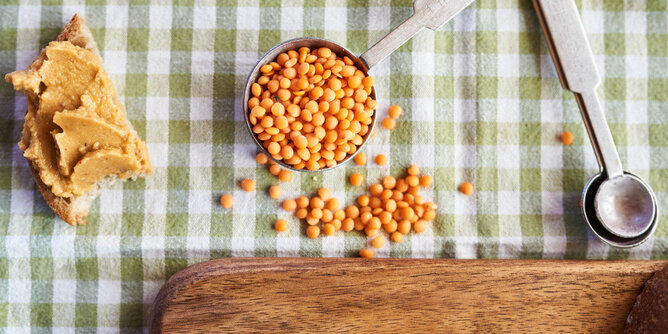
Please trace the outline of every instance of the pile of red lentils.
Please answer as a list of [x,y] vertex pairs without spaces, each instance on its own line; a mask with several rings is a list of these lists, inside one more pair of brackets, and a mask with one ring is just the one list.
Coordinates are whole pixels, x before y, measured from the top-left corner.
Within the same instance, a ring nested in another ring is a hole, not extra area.
[[260,68],[261,75],[251,87],[252,97],[248,100],[249,118],[253,132],[273,159],[286,163],[297,169],[307,169],[313,171],[328,167],[333,167],[357,151],[371,127],[377,103],[371,96],[374,79],[355,67],[352,60],[347,57],[339,57],[328,48],[324,47],[313,50],[303,47],[297,51],[293,50],[279,54],[274,61]]
[[[302,195],[296,199],[285,200],[282,204],[283,209],[294,212],[299,219],[305,219],[308,225],[306,233],[309,238],[317,238],[321,233],[330,236],[340,229],[347,233],[353,230],[364,231],[367,237],[373,237],[371,243],[374,248],[382,248],[385,244],[385,237],[379,234],[381,229],[387,232],[393,242],[401,242],[404,235],[411,231],[422,233],[427,229],[429,221],[435,219],[437,206],[434,202],[427,202],[420,194],[421,188],[430,187],[433,181],[430,175],[419,176],[420,171],[418,166],[412,165],[407,169],[408,175],[404,178],[396,179],[392,176],[386,176],[381,183],[372,184],[369,188],[369,194],[360,195],[357,199],[357,205],[352,205],[340,210],[338,199],[331,197],[330,189],[324,188],[319,189],[316,195],[310,198]],[[280,231],[284,226],[287,230],[287,222],[281,219],[276,222],[275,227]],[[359,254],[364,257],[373,257],[373,250],[367,249]],[[351,177],[351,183],[358,183],[355,173]]]

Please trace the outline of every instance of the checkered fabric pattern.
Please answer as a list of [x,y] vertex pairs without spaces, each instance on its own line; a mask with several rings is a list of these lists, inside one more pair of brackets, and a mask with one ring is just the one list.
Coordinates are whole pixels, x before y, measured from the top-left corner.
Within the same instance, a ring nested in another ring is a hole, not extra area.
[[[283,40],[311,35],[334,40],[360,54],[412,13],[411,1],[318,0],[178,1],[137,1],[131,5],[101,0],[81,2],[66,0],[25,1],[1,0],[0,5],[0,74],[25,68],[75,12],[84,15],[102,51],[103,61],[126,105],[130,120],[149,147],[155,175],[109,188],[94,203],[86,226],[71,227],[55,217],[39,194],[18,146],[26,104],[23,94],[14,92],[9,84],[0,83],[0,239],[0,330],[10,332],[92,330],[107,332],[144,330],[152,301],[167,277],[189,265],[214,258],[236,256],[354,256],[368,243],[364,235],[354,232],[311,240],[304,237],[305,227],[267,195],[267,188],[279,181],[254,161],[256,148],[245,128],[241,97],[247,74],[262,53]],[[389,243],[375,253],[380,257],[668,259],[668,92],[668,9],[665,1],[577,1],[603,81],[599,92],[624,165],[654,186],[662,214],[656,235],[642,246],[627,251],[611,248],[591,237],[577,208],[582,187],[598,168],[572,94],[562,91],[530,0],[479,0],[437,31],[424,30],[373,69],[381,119],[390,104],[399,104],[406,110],[392,133],[381,127],[364,151],[370,158],[381,152],[390,158],[387,166],[349,164],[326,173],[294,175],[292,183],[282,184],[284,198],[293,198],[326,185],[343,203],[351,203],[363,190],[346,183],[350,173],[359,172],[371,183],[388,174],[399,175],[413,162],[434,177],[434,186],[424,194],[439,204],[438,217],[425,233],[406,237],[401,244]],[[467,198],[456,191],[457,185],[466,180],[476,185],[476,194]],[[259,191],[243,193],[237,182],[244,178],[256,179]],[[226,211],[217,202],[222,193],[233,193],[236,205]],[[291,221],[289,230],[278,235],[271,227],[277,217]],[[572,146],[563,146],[556,138],[566,129],[576,136]]]

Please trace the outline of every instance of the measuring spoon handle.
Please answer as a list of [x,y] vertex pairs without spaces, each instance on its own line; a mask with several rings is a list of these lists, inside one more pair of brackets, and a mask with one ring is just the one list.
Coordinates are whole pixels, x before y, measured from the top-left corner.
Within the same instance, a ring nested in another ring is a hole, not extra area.
[[475,0],[415,0],[413,4],[413,14],[406,20],[376,43],[359,57],[367,66],[370,69],[402,45],[425,27],[430,29],[435,30],[444,24]]
[[574,93],[582,115],[583,120],[599,164],[606,172],[609,179],[624,174],[617,150],[598,97],[596,93],[596,88],[600,83],[600,78],[595,65],[594,58],[578,13],[577,8],[572,0],[534,0],[534,5],[545,35],[549,49],[563,88]]

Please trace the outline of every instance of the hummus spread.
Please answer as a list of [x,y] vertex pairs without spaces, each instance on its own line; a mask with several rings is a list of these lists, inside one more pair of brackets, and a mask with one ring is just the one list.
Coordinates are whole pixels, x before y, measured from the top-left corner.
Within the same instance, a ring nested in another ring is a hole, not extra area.
[[22,137],[19,146],[42,180],[55,195],[66,198],[80,196],[94,189],[95,184],[110,176],[125,179],[138,174],[151,173],[147,147],[132,130],[121,105],[117,101],[113,84],[97,56],[90,51],[66,42],[51,42],[44,50],[47,59],[35,61],[28,69],[9,74],[6,79],[13,84],[15,89],[24,91],[29,102]]

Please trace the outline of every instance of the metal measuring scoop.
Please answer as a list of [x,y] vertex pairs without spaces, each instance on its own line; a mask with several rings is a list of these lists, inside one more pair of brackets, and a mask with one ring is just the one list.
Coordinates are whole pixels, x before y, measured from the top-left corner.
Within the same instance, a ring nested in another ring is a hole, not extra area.
[[[244,103],[244,115],[249,133],[262,152],[283,167],[295,171],[310,171],[305,169],[298,170],[292,166],[281,161],[273,159],[253,132],[249,116],[248,100],[251,96],[251,87],[257,80],[260,75],[260,68],[274,60],[280,54],[292,50],[296,50],[302,47],[307,47],[311,50],[326,46],[340,57],[346,56],[350,58],[358,69],[367,74],[370,69],[424,28],[436,30],[469,5],[474,0],[415,0],[413,4],[413,14],[397,27],[358,57],[346,48],[334,42],[324,39],[307,37],[294,39],[283,42],[268,50],[260,59],[250,73],[244,89],[243,99]],[[318,170],[318,172],[333,169],[352,159],[361,150],[368,140],[374,128],[377,113],[375,111],[372,116],[372,122],[368,131],[363,138],[363,142],[354,153],[349,155],[333,167],[326,167]],[[373,87],[370,97],[376,99],[375,91]]]
[[581,206],[584,217],[592,232],[601,240],[617,247],[633,247],[645,241],[656,229],[658,217],[656,198],[650,186],[637,176],[624,171],[596,92],[600,79],[594,61],[593,56],[575,5],[572,0],[534,0],[534,5],[544,32],[551,54],[563,88],[574,93],[601,171],[590,180],[585,187],[582,195]]

